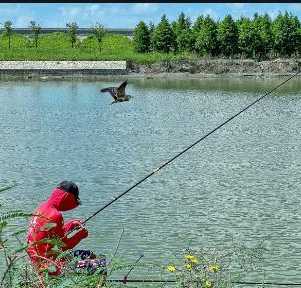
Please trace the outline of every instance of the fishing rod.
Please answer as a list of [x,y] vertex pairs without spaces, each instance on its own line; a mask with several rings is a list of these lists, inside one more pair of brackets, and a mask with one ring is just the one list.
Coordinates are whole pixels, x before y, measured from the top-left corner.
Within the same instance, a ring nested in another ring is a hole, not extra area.
[[149,178],[157,172],[172,162],[180,156],[199,143],[229,122],[254,105],[255,104],[282,86],[300,73],[300,66],[298,62],[298,71],[294,74],[279,84],[271,90],[267,92],[263,95],[251,103],[234,115],[229,118],[212,130],[193,143],[170,159],[154,170],[139,181],[110,201],[95,212],[85,220],[82,223],[83,225],[98,214],[99,213],[109,206],[136,187],[143,182]]

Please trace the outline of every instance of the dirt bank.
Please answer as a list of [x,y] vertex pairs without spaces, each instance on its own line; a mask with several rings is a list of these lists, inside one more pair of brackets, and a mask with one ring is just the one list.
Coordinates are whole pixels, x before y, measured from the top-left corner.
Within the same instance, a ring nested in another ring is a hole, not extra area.
[[281,76],[290,75],[296,73],[301,63],[301,59],[278,59],[267,61],[243,60],[235,59],[236,60],[226,59],[213,59],[211,60],[200,60],[194,61],[190,60],[172,61],[166,61],[145,65],[129,62],[127,64],[128,73],[134,75],[136,74],[142,76],[154,76],[158,75],[163,76],[170,76],[170,74],[180,75],[181,74],[195,78],[225,76]]

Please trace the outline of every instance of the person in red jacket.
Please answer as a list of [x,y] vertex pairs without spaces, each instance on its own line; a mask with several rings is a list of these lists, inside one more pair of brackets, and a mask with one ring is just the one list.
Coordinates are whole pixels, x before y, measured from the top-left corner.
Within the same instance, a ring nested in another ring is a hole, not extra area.
[[[73,249],[80,241],[88,236],[88,230],[82,225],[81,221],[74,219],[64,223],[62,212],[76,208],[80,203],[79,194],[79,190],[76,184],[70,181],[63,181],[53,190],[48,200],[40,204],[34,213],[29,225],[29,229],[27,237],[27,241],[28,245],[27,252],[34,266],[40,271],[47,269],[51,266],[53,267],[50,274],[57,275],[61,273],[62,269],[65,265],[66,260],[63,258],[57,259],[57,257],[60,253],[70,249]],[[74,256],[79,256],[82,260],[95,258],[95,254],[87,250],[78,250],[74,252]],[[54,239],[58,240],[60,249],[54,249]],[[86,267],[93,264],[85,262]],[[100,263],[94,263],[93,267],[98,265]],[[51,243],[46,243],[49,239]]]

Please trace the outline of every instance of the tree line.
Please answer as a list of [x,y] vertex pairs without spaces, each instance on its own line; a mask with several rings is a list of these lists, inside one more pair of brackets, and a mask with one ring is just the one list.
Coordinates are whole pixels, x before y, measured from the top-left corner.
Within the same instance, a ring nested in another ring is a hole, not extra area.
[[[77,34],[78,26],[76,22],[71,22],[73,23],[68,23],[66,24],[67,32],[69,36],[71,47],[74,49],[77,38]],[[105,34],[105,30],[103,26],[99,23],[96,23],[92,28],[92,33],[95,37],[98,43],[99,50],[101,50],[101,43],[103,38]],[[35,48],[38,48],[39,41],[39,37],[41,30],[41,26],[39,25],[34,21],[30,21],[30,26],[29,26],[32,32],[32,36]],[[13,33],[13,29],[12,24],[14,24],[10,21],[6,21],[3,25],[4,31],[3,36],[7,37],[8,39],[8,47],[10,50],[11,46],[11,40]]]
[[[201,15],[193,22],[182,12],[178,17],[178,19],[170,23],[165,14],[161,17],[161,21],[156,25],[152,23],[147,24],[142,21],[138,23],[134,30],[134,35],[132,43],[136,52],[147,54],[149,52],[172,53],[177,54],[184,52],[193,53],[201,56],[218,57],[235,57],[250,58],[262,60],[277,57],[298,57],[301,53],[301,26],[298,17],[287,12],[278,14],[273,21],[267,14],[263,15],[254,14],[253,18],[243,17],[234,21],[231,15],[224,16],[224,19],[216,21],[209,16]],[[73,49],[77,40],[77,33],[78,25],[74,21],[73,23],[67,23],[66,27],[70,42],[70,45]],[[39,48],[39,36],[42,28],[35,22],[31,20],[30,25],[32,32],[32,43],[35,48]],[[97,23],[91,30],[98,44],[100,52],[102,40],[105,34],[105,29],[101,24]],[[8,38],[8,48],[10,49],[12,45],[11,41],[13,33],[12,21],[7,21],[3,24],[4,28],[3,36]]]
[[243,17],[235,21],[230,14],[220,21],[216,21],[209,16],[200,15],[193,24],[183,12],[179,15],[177,20],[170,23],[165,15],[162,16],[160,21],[156,27],[153,23],[146,24],[143,20],[135,27],[133,41],[134,47],[137,52],[145,53],[154,51],[168,53],[189,52],[196,53],[202,56],[225,57],[238,57],[260,59],[269,59],[275,57],[296,57],[300,55],[301,51],[301,31],[299,18],[291,13],[280,13],[273,21],[267,14],[263,15],[254,14],[253,18]]

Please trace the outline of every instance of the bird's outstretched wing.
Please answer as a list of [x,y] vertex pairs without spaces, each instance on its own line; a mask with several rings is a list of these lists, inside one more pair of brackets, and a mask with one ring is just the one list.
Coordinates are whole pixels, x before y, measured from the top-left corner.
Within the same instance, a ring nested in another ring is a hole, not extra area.
[[127,85],[127,80],[123,82],[117,89],[117,97],[125,97],[126,93],[125,95],[125,88]]
[[114,87],[107,87],[109,88],[104,88],[99,91],[104,92],[109,92],[115,101],[116,99],[117,101],[116,88]]

